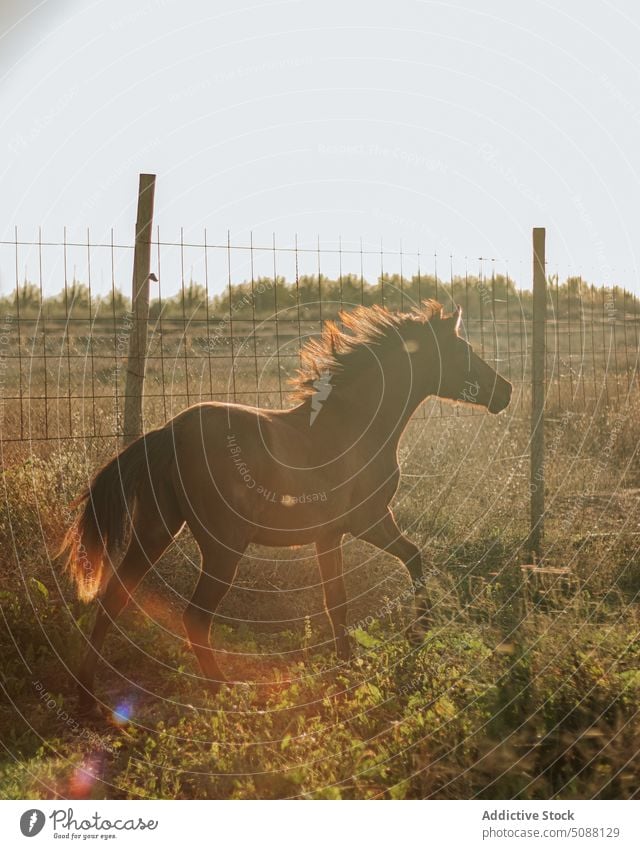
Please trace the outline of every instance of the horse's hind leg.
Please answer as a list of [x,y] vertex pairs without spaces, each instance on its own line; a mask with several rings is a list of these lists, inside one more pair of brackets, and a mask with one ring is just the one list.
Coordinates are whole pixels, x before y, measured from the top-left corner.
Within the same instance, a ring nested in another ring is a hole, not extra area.
[[185,611],[183,618],[185,629],[191,646],[195,654],[210,691],[214,694],[218,692],[225,678],[217,663],[214,651],[210,643],[210,634],[213,615],[234,581],[238,563],[244,551],[235,551],[212,539],[208,539],[204,541],[198,540],[202,556],[201,573],[191,600]]
[[422,562],[419,548],[406,537],[398,527],[392,512],[388,510],[386,514],[377,522],[370,527],[366,532],[358,534],[359,538],[391,554],[401,560],[407,569],[411,578],[414,588],[417,592],[423,585]]
[[358,534],[359,538],[391,554],[401,560],[409,573],[415,594],[415,621],[409,632],[409,639],[414,643],[420,643],[423,638],[422,629],[428,625],[429,609],[425,591],[421,556],[420,551],[416,545],[406,538],[398,527],[392,512],[388,510],[384,516],[364,533]]
[[347,621],[347,599],[343,576],[343,564],[341,546],[342,535],[335,537],[319,540],[316,546],[325,600],[325,605],[332,625],[337,655],[341,660],[349,660],[351,653],[350,643],[346,625]]
[[78,675],[79,708],[85,712],[98,711],[94,693],[94,679],[97,663],[108,631],[116,618],[126,606],[131,595],[144,576],[171,543],[183,524],[176,511],[164,510],[161,516],[155,508],[135,515],[131,541],[124,557],[116,572],[111,576],[103,598],[99,602],[99,607],[87,650]]

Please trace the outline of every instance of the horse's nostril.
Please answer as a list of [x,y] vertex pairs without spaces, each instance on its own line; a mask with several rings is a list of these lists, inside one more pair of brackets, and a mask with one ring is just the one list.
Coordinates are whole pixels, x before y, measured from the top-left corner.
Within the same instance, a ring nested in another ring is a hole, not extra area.
[[493,394],[487,407],[490,412],[495,414],[501,412],[508,407],[510,402],[513,388],[512,384],[505,380],[496,390]]

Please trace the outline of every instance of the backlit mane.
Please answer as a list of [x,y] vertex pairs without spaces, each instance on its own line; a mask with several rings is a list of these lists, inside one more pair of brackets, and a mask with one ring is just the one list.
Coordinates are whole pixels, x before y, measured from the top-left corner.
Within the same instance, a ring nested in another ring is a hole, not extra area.
[[369,354],[372,348],[378,349],[381,357],[403,343],[403,328],[416,323],[424,324],[440,317],[442,308],[436,300],[423,301],[422,306],[408,313],[394,313],[383,307],[376,305],[369,307],[361,306],[350,312],[340,311],[339,318],[347,332],[338,327],[334,321],[325,322],[321,336],[307,342],[301,352],[301,365],[296,376],[290,379],[293,400],[301,401],[316,394],[318,390],[317,381],[330,381],[332,386],[347,385],[359,374],[361,366],[370,364]]

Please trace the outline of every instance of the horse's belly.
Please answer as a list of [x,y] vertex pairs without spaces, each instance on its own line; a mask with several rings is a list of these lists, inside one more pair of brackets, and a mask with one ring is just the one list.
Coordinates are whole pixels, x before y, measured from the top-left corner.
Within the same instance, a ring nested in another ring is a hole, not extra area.
[[306,529],[296,529],[290,530],[267,528],[260,528],[252,539],[252,542],[258,544],[270,547],[283,547],[298,546],[312,543],[316,541],[319,535],[318,530]]
[[312,542],[330,533],[340,533],[346,511],[344,502],[325,489],[309,487],[305,490],[291,486],[286,493],[273,491],[257,492],[257,488],[249,495],[245,492],[243,505],[246,515],[252,526],[252,540],[261,544],[275,546],[301,545]]

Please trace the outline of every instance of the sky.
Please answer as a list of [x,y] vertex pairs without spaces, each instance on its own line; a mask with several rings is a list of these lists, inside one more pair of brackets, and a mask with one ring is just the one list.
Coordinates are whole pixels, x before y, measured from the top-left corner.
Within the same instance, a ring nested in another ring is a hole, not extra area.
[[[0,7],[0,239],[34,241],[57,242],[87,243],[131,245],[139,172],[157,174],[155,222],[164,241],[192,244],[226,245],[273,245],[309,248],[299,256],[300,273],[316,271],[319,239],[323,274],[337,273],[337,254],[323,252],[343,244],[345,271],[356,271],[360,241],[367,253],[366,276],[377,275],[383,245],[385,271],[398,270],[402,248],[404,273],[435,268],[441,274],[507,270],[522,287],[531,285],[531,228],[546,226],[548,271],[640,291],[638,276],[640,111],[639,72],[640,7],[628,0],[548,2],[389,0],[265,0],[144,0],[134,5],[128,0],[2,0]],[[6,291],[18,277],[41,278],[47,293],[61,289],[64,272],[60,247],[30,248],[0,244],[0,287]],[[113,276],[122,289],[130,286],[131,250],[119,247],[112,267],[109,248],[71,247],[67,256],[68,272],[104,291]],[[203,278],[204,249],[166,247],[160,253],[163,292],[177,291],[182,276]],[[214,291],[250,273],[248,251],[215,249],[208,259],[209,286]],[[272,256],[256,250],[256,273],[266,273]],[[277,271],[292,275],[292,255],[284,255]]]

